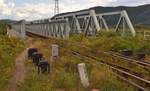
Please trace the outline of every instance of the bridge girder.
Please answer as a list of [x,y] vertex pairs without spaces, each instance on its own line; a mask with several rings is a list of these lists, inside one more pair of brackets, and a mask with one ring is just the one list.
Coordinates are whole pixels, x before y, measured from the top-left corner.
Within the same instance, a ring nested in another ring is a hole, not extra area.
[[123,22],[122,25],[122,34],[124,34],[126,30],[126,27],[127,25],[130,31],[135,38],[136,34],[136,33],[131,21],[126,11],[112,12],[96,14],[94,10],[88,10],[90,11],[86,11],[74,13],[57,16],[52,19],[32,21],[32,22],[25,23],[25,21],[20,22],[12,25],[12,28],[17,31],[17,32],[21,34],[22,37],[25,37],[25,31],[37,34],[44,36],[51,37],[61,37],[63,38],[67,37],[67,39],[70,35],[71,34],[78,34],[83,33],[86,37],[87,35],[96,36],[96,33],[101,31],[103,30],[103,26],[106,31],[110,31],[110,27],[108,25],[109,22],[108,21],[105,17],[106,16],[120,15],[120,17],[118,21],[117,20],[117,25],[115,25],[115,29],[112,31],[117,32],[119,28],[119,24],[120,26],[122,21]]

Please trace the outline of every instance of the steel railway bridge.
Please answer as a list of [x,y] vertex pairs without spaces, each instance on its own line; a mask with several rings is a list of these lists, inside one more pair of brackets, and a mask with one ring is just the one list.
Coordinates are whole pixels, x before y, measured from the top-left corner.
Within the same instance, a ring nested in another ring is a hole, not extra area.
[[[86,36],[96,36],[97,33],[103,31],[108,31],[119,32],[123,35],[125,35],[126,31],[130,32],[134,38],[136,36],[136,32],[128,15],[126,11],[125,10],[121,11],[113,12],[101,13],[97,14],[96,15],[95,10],[86,10],[88,11],[84,11],[73,13],[61,15],[57,15],[52,18],[48,19],[29,21],[22,20],[18,22],[11,25],[12,27],[12,29],[8,31],[9,36],[10,35],[14,34],[16,36],[20,37],[24,39],[26,38],[26,34],[27,32],[35,34],[46,37],[56,37],[65,38],[69,38],[70,35],[75,34],[83,34]],[[110,22],[108,18],[107,20],[107,16],[111,16],[115,22],[111,22],[114,24],[110,26]],[[117,16],[119,18],[114,18]],[[128,29],[126,28],[127,26],[128,28]]]

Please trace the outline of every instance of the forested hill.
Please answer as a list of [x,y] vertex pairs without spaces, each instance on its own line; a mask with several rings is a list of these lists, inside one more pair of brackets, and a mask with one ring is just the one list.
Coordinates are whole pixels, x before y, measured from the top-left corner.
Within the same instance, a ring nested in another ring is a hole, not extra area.
[[[88,9],[84,9],[86,10],[93,9],[97,12],[95,13],[101,13],[110,12],[117,11],[126,10],[127,11],[130,18],[134,25],[150,25],[150,4],[146,4],[148,5],[144,5],[132,7],[125,6],[111,7],[105,7],[99,6],[90,8]],[[69,14],[67,13],[71,13],[73,12],[69,12],[60,14],[60,15]],[[80,10],[83,11],[85,10]]]
[[11,24],[16,22],[18,21],[7,19],[2,19],[1,21],[0,19],[0,23]]

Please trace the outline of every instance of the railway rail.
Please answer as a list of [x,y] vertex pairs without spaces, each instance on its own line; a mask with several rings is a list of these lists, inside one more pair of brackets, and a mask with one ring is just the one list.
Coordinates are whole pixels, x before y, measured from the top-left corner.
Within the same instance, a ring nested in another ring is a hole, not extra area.
[[[72,54],[79,57],[83,57],[81,58],[85,57],[89,59],[92,59],[96,61],[92,61],[98,64],[101,64],[106,66],[112,69],[113,71],[114,69],[114,71],[119,78],[131,84],[139,89],[139,91],[150,91],[145,88],[150,86],[150,81],[146,80],[142,78],[132,74],[127,70],[118,66],[107,63],[105,61],[101,60],[98,58],[91,55],[81,54],[80,52],[72,50]],[[137,81],[132,81],[127,79],[128,77],[129,79],[129,77],[136,80]],[[141,82],[142,84],[146,84],[144,88],[144,86],[141,86]],[[138,83],[140,82],[140,86]]]
[[[57,40],[67,43],[65,44],[69,44],[71,46],[76,46],[81,49],[86,51],[86,52],[90,53],[94,55],[101,56],[105,56],[109,57],[107,56],[111,57],[116,60],[124,62],[122,61],[124,61],[128,62],[132,64],[134,64],[140,67],[145,69],[145,70],[149,71],[150,74],[150,63],[145,61],[138,60],[127,57],[124,56],[118,53],[112,52],[113,51],[106,52],[98,50],[94,51],[93,50],[92,48],[88,47],[77,42],[74,42],[66,40],[61,40],[57,38],[52,38],[53,40]],[[27,32],[27,35],[30,36],[35,36],[40,37],[45,39],[49,39],[51,37],[47,37],[36,34],[30,33],[32,32]]]
[[[92,48],[86,46],[79,43],[66,40],[61,40],[57,38],[52,38],[53,40],[57,40],[67,43],[65,44],[69,44],[71,46],[76,46],[81,49],[86,51],[88,53],[90,53],[94,55],[101,56],[105,56],[109,57],[107,56],[111,57],[116,60],[120,61],[125,62],[125,61],[130,63],[131,64],[135,64],[135,65],[145,69],[147,72],[148,70],[150,74],[150,63],[145,61],[142,61],[126,57],[118,53],[112,52],[113,51],[106,52],[98,50],[94,51],[93,50]],[[43,38],[48,39],[49,37],[42,36],[37,34],[34,34],[30,32],[26,33],[31,36],[37,36]]]
[[30,32],[27,31],[26,34],[27,36],[32,37],[37,37],[41,38],[48,39],[48,37],[40,35]]
[[[112,51],[108,52],[98,51],[94,51],[90,48],[84,45],[79,44],[81,43],[71,42],[67,40],[60,40],[59,38],[59,41],[65,42],[65,43],[70,45],[71,46],[73,45],[79,47],[79,49],[85,50],[87,51],[81,52],[79,50],[71,49],[71,53],[75,56],[81,57],[82,56],[83,56],[88,59],[92,59],[96,61],[92,61],[98,64],[102,64],[110,68],[114,71],[115,75],[121,79],[131,84],[139,89],[139,91],[149,91],[150,89],[150,88],[148,90],[145,88],[150,87],[150,81],[150,80],[146,79],[142,76],[136,75],[139,74],[129,69],[116,64],[109,63],[107,60],[107,62],[102,60],[102,59],[99,58],[104,55],[105,56],[115,58],[117,60],[126,62],[130,63],[135,64],[135,65],[145,69],[146,72],[147,70],[150,74],[150,63],[149,63],[145,61],[141,61],[134,59],[126,57],[118,53],[110,52]],[[48,37],[44,37],[40,35],[36,35],[29,32],[27,34],[31,36],[37,36],[43,38],[48,39]],[[52,38],[55,40],[57,40],[57,38]],[[95,55],[98,54],[100,55]],[[121,59],[123,60],[118,60]],[[140,74],[142,74],[141,72]],[[87,54],[88,53],[90,54]]]
[[116,53],[111,51],[108,53],[108,52],[106,53],[115,57],[118,57],[124,59],[128,61],[132,61],[144,66],[150,67],[150,62],[148,62],[145,60],[139,60],[129,57],[119,54],[121,53]]

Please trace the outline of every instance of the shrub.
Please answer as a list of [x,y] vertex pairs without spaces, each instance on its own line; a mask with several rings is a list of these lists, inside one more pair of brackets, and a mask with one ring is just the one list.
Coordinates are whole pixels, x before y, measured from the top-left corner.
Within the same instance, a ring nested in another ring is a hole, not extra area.
[[109,31],[101,31],[99,32],[98,32],[97,36],[99,37],[100,35],[100,37],[104,36],[107,37],[111,37],[118,36],[120,34],[112,31],[107,32]]
[[7,29],[8,25],[4,23],[0,23],[0,35],[6,35],[7,33]]

